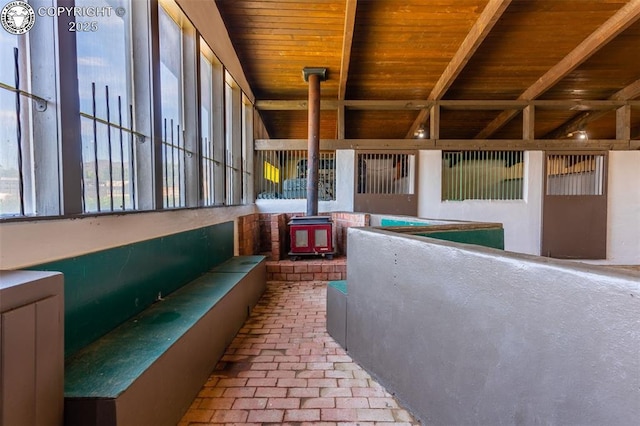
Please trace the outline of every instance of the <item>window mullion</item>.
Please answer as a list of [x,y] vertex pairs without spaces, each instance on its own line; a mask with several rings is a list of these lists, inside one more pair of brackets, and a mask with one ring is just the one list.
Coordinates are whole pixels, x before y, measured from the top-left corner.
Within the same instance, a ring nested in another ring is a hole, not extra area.
[[[148,13],[150,17],[150,38],[147,47],[151,51],[149,67],[151,71],[150,86],[150,95],[149,99],[153,100],[150,106],[150,123],[152,130],[152,142],[149,147],[151,154],[149,168],[145,169],[149,172],[144,176],[146,181],[150,183],[153,195],[144,201],[152,204],[149,208],[156,209],[163,209],[163,171],[162,148],[162,137],[163,121],[161,103],[160,50],[159,21],[159,2],[156,0],[149,0],[149,8]],[[134,1],[135,4],[139,3]]]
[[[61,174],[61,190],[60,194],[61,214],[66,215],[83,214],[82,201],[82,143],[80,125],[80,107],[78,91],[77,53],[75,33],[68,31],[69,24],[74,18],[61,14],[57,19],[58,50],[57,67],[59,71],[58,92],[66,94],[58,98],[59,118],[58,132],[60,143],[60,153],[59,158]],[[62,3],[73,6],[73,0]]]
[[199,203],[199,147],[200,134],[199,117],[199,109],[198,72],[199,54],[198,39],[195,29],[189,22],[183,26],[183,94],[182,98],[184,113],[184,147],[185,151],[184,160],[185,204],[189,207],[197,207]]
[[156,144],[159,137],[159,95],[155,87],[159,84],[159,67],[152,65],[159,58],[157,18],[157,1],[131,1],[131,34],[133,82],[134,119],[133,128],[139,133],[146,136],[134,136],[135,150],[135,165],[136,209],[143,210],[152,210],[156,208],[156,192],[158,175],[154,168],[157,164],[156,151]]

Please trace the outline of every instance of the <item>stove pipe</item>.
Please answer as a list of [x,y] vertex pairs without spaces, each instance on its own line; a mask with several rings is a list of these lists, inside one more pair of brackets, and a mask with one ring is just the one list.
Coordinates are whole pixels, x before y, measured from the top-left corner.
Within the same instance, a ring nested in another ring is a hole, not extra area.
[[320,118],[320,82],[326,80],[326,68],[314,68],[304,67],[303,72],[304,81],[308,81],[309,85],[308,114],[308,144],[307,167],[307,216],[316,216],[318,213],[318,179],[320,142],[319,138]]

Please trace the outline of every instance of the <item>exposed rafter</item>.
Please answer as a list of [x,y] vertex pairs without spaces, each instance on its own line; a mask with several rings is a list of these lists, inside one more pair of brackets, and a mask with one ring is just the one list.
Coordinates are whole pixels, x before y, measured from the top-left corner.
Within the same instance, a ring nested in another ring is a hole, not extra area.
[[[593,110],[610,110],[627,104],[636,107],[640,107],[640,100],[628,100],[623,97],[619,99],[601,100],[440,100],[436,101],[422,100],[349,100],[338,101],[325,99],[321,101],[321,108],[325,110],[333,110],[343,107],[354,110],[418,110],[427,109],[437,105],[448,110],[497,110],[512,109],[521,110],[529,106],[541,107],[547,109],[580,111]],[[263,111],[308,110],[308,100],[257,100],[254,105],[259,110]]]
[[[338,101],[345,100],[347,83],[349,74],[349,68],[351,60],[351,54],[354,32],[355,20],[357,5],[357,0],[346,0],[345,9],[344,26],[343,31],[341,56],[340,75],[338,85]],[[337,112],[336,129],[337,138],[344,138],[345,134],[345,112],[344,107],[339,107]]]
[[[320,150],[352,149],[383,150],[395,149],[400,150],[409,149],[432,150],[532,150],[557,151],[632,150],[640,149],[640,141],[615,139],[611,140],[541,140],[537,139],[525,140],[457,140],[435,139],[320,139]],[[256,139],[254,143],[254,150],[305,150],[307,139]]]
[[[255,108],[272,138],[303,138],[306,132],[306,87],[300,80],[298,70],[306,65],[317,65],[320,57],[331,75],[323,87],[322,135],[326,138],[381,139],[412,138],[417,127],[425,125],[427,136],[439,140],[472,140],[495,118],[504,111],[524,111],[522,129],[514,122],[487,137],[518,139],[526,132],[526,140],[541,138],[558,140],[566,138],[533,133],[558,129],[575,116],[584,118],[605,110],[616,116],[616,126],[612,129],[610,120],[599,119],[584,126],[592,138],[629,140],[640,123],[640,100],[618,100],[609,97],[640,77],[640,62],[629,56],[640,40],[640,0],[595,0],[539,2],[506,0],[440,0],[432,2],[385,0],[325,0],[317,2],[235,0],[216,2],[251,85],[256,94]],[[538,94],[543,92],[554,101],[542,100]]]
[[[430,100],[437,100],[441,99],[454,81],[473,55],[512,1],[513,0],[490,0],[480,16],[467,35],[442,74],[434,86],[428,98]],[[406,137],[411,138],[420,125],[424,125],[428,117],[429,109],[422,109],[407,133]]]
[[346,0],[344,26],[342,50],[341,56],[340,77],[338,95],[338,100],[345,100],[346,87],[348,76],[351,54],[357,5],[357,0]]
[[[590,57],[610,41],[640,18],[640,0],[632,0],[589,36],[584,41],[541,77],[517,98],[521,100],[529,100],[537,98]],[[518,114],[518,110],[507,110],[498,115],[492,122],[476,135],[475,139],[486,139],[506,124]]]
[[[583,129],[587,124],[596,120],[607,114],[610,110],[600,110],[598,111],[587,111],[579,114],[557,129],[544,136],[544,138],[555,139],[559,139],[564,137],[568,134]],[[608,100],[624,101],[636,98],[640,96],[640,80],[638,80],[611,96]]]

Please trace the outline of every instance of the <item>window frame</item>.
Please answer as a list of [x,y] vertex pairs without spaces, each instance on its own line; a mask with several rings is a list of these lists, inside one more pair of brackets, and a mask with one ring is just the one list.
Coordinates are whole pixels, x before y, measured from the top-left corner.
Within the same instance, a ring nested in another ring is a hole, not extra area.
[[[225,77],[231,75],[216,57],[212,80],[213,96],[212,128],[215,166],[214,175],[215,193],[213,203],[204,203],[202,195],[202,156],[200,118],[200,83],[199,56],[205,41],[174,0],[130,1],[130,70],[127,74],[133,106],[134,158],[136,195],[131,209],[110,208],[99,211],[87,211],[83,208],[82,121],[79,90],[77,45],[74,33],[67,30],[74,18],[62,16],[43,20],[29,33],[32,51],[27,61],[33,72],[30,79],[32,99],[47,100],[41,123],[32,125],[33,141],[40,141],[40,145],[29,148],[35,157],[29,164],[40,164],[28,171],[34,175],[33,201],[37,207],[21,216],[1,216],[0,221],[50,217],[91,216],[226,205],[240,205],[249,202],[252,190],[251,167],[253,156],[253,106],[234,79],[231,99],[230,120],[227,127],[225,112]],[[182,92],[178,98],[182,108],[181,145],[184,140],[184,201],[175,207],[163,205],[162,152],[162,93],[160,85],[160,40],[159,17],[161,10],[178,17],[183,54],[180,61],[182,76]],[[226,191],[226,170],[225,145],[227,130],[230,135],[230,188]],[[49,0],[34,0],[29,3],[35,7],[46,6]],[[59,93],[75,93],[75,96],[59,97]],[[114,120],[116,107],[112,105],[111,124]],[[47,46],[53,44],[52,48],[34,47],[36,43]]]

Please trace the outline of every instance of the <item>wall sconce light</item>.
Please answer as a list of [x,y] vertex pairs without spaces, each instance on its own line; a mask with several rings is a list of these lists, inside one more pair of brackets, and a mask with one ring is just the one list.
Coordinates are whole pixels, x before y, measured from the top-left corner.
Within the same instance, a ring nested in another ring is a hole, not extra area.
[[420,126],[416,131],[414,134],[414,137],[417,138],[421,139],[425,139],[427,135],[427,133],[424,127],[424,125],[420,125]]

